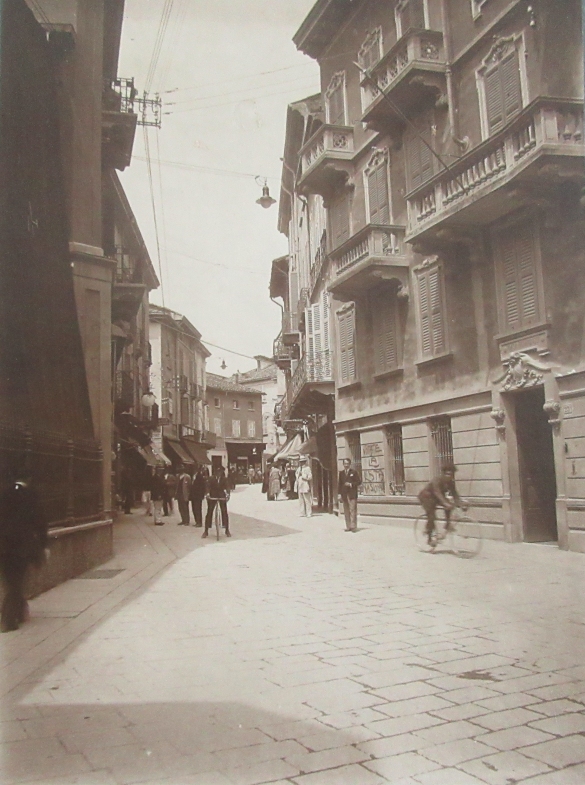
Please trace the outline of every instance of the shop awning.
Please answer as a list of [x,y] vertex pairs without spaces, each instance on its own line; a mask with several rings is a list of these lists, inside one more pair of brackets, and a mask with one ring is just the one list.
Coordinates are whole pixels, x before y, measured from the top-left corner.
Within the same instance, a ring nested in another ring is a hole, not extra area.
[[318,452],[317,440],[315,436],[311,436],[307,441],[303,443],[299,449],[299,455],[316,455]]
[[200,464],[212,464],[208,456],[207,451],[202,445],[187,438],[183,438],[183,446],[193,458],[196,461]]
[[164,453],[157,448],[154,444],[151,444],[150,448],[152,452],[156,458],[159,466],[170,466],[171,462]]
[[195,463],[194,459],[187,453],[178,440],[167,438],[165,440],[165,447],[173,453],[176,458],[182,463],[189,465],[194,465]]
[[146,462],[148,466],[156,467],[160,465],[158,461],[151,448],[148,446],[144,447],[138,446],[136,448],[137,451]]
[[301,434],[296,434],[288,440],[279,452],[276,453],[273,458],[273,462],[276,462],[280,460],[284,460],[300,455],[300,449],[303,444],[303,440]]

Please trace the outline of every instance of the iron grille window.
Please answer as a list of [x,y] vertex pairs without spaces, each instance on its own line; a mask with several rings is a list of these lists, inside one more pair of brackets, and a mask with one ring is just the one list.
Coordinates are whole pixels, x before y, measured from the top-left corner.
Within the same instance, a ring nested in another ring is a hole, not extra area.
[[452,434],[451,421],[449,417],[441,417],[430,421],[431,444],[432,448],[431,465],[433,472],[433,476],[438,475],[444,465],[450,463],[454,463]]
[[348,434],[347,441],[349,452],[349,457],[351,461],[352,467],[354,469],[361,473],[361,441],[360,432]]
[[387,431],[387,436],[389,460],[389,482],[391,495],[404,495],[405,491],[405,477],[403,451],[403,447],[402,426],[394,426]]

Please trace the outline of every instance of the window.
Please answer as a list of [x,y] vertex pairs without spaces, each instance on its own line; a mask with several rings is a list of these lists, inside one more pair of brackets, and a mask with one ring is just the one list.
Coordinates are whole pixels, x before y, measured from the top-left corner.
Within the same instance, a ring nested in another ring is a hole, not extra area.
[[222,423],[221,418],[214,418],[214,433],[219,436],[223,435],[222,434]]
[[391,495],[405,495],[405,478],[403,452],[403,446],[402,427],[399,425],[389,427],[387,434],[388,455],[389,467],[389,486]]
[[355,307],[353,304],[337,312],[338,324],[339,346],[339,380],[340,384],[346,384],[356,380],[357,376],[356,371],[355,344]]
[[220,408],[221,406],[219,397],[215,397],[214,400],[214,404],[215,408]]
[[249,438],[254,438],[256,435],[256,425],[255,421],[251,420],[248,420],[247,427],[247,433]]
[[429,180],[434,175],[434,157],[431,151],[433,144],[433,126],[428,122],[424,122],[418,130],[418,133],[414,132],[410,133],[406,138],[405,148],[407,169],[407,187],[410,192]]
[[447,350],[445,315],[446,308],[442,265],[436,257],[432,257],[424,264],[415,270],[417,280],[420,342],[422,360],[446,354]]
[[362,466],[361,455],[361,438],[359,432],[355,432],[347,434],[347,445],[349,453],[348,457],[351,461],[351,467],[361,473]]
[[330,342],[330,310],[329,293],[325,290],[317,302],[308,306],[306,313],[306,349],[307,375],[308,381],[326,381],[332,379],[332,356]]
[[241,425],[240,420],[234,420],[236,419],[232,420],[232,436],[235,437],[240,437],[241,433]]
[[346,115],[345,88],[345,72],[337,72],[332,78],[325,94],[326,104],[326,113],[327,123],[331,125],[346,125],[347,120]]
[[248,410],[250,411],[254,411],[255,407],[254,401],[249,401],[248,404]]
[[396,13],[397,19],[397,26],[399,29],[399,36],[404,36],[410,29],[427,29],[424,0],[404,0],[397,7]]
[[432,471],[432,476],[439,474],[443,466],[448,463],[454,463],[451,421],[449,416],[435,418],[429,422],[431,441],[430,467]]
[[521,80],[519,48],[522,42],[521,38],[508,38],[497,41],[490,51],[478,73],[480,82],[480,91],[483,95],[482,107],[484,139],[496,133],[508,123],[522,108],[522,84]]
[[366,189],[368,197],[368,211],[369,223],[373,224],[388,225],[390,222],[390,209],[388,179],[388,154],[387,150],[376,150],[372,156],[368,165],[365,171],[366,181]]
[[382,55],[382,31],[380,26],[368,33],[368,34],[358,53],[358,64],[365,70],[369,70],[379,61]]
[[519,225],[517,224],[495,233],[496,263],[496,272],[500,302],[501,326],[503,332],[511,332],[529,327],[540,322],[543,317],[543,311],[539,265],[537,251],[538,245],[535,233],[535,227],[531,224]]
[[345,191],[331,202],[331,205],[328,210],[332,248],[337,248],[350,238],[350,214],[349,193]]
[[373,323],[374,353],[374,365],[376,374],[382,374],[394,370],[399,367],[400,363],[398,340],[399,335],[398,324],[398,302],[395,291],[384,289],[380,292],[375,292],[371,297],[371,310]]
[[239,401],[237,400],[233,400],[233,408],[234,410],[238,410],[240,408],[239,405]]

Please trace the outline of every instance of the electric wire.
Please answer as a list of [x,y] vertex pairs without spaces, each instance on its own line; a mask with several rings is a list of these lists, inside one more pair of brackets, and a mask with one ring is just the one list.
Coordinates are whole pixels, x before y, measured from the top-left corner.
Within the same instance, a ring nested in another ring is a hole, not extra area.
[[168,258],[166,252],[167,239],[166,230],[165,201],[163,191],[163,187],[162,170],[160,162],[160,138],[158,133],[155,133],[156,145],[156,149],[158,164],[159,194],[161,210],[164,248],[164,264],[167,280],[169,279],[169,269]]
[[217,267],[224,269],[231,272],[244,272],[248,274],[258,275],[264,277],[266,273],[251,268],[227,265],[219,262],[213,262],[202,259],[170,247],[167,249],[172,253],[182,256],[205,265]]
[[233,77],[208,83],[183,88],[179,87],[172,88],[161,92],[164,94],[168,94],[193,90],[203,89],[207,87],[212,87],[221,84],[232,83],[257,77],[294,69],[310,67],[316,68],[314,63],[302,63],[281,68],[258,72],[251,74],[237,77]]
[[166,57],[163,55],[162,65],[160,65],[158,83],[161,88],[165,85],[169,73],[173,65],[176,54],[180,46],[178,46],[183,30],[189,0],[179,0],[179,4],[176,13],[175,13],[166,51]]
[[165,301],[160,242],[158,226],[157,214],[151,163],[148,130],[147,126],[143,126],[144,136],[144,142],[146,153],[148,168],[148,173],[151,201],[152,208],[157,252],[158,266],[160,278],[161,298],[165,308]]
[[[289,88],[289,90],[272,93],[266,93],[256,96],[252,96],[221,103],[202,106],[198,106],[163,112],[166,115],[171,115],[200,110],[205,110],[247,102],[257,101],[263,99],[274,96],[290,94],[292,88]],[[291,102],[302,100],[302,98],[298,98]],[[306,89],[311,88],[308,84]],[[300,85],[297,89],[301,90]]]
[[166,34],[171,13],[174,4],[174,0],[165,0],[156,34],[154,47],[148,69],[145,87],[146,93],[150,92],[158,65],[164,39]]
[[[224,93],[213,93],[205,96],[185,98],[179,101],[165,101],[165,106],[177,106],[213,99],[219,99],[235,95],[240,95],[244,92],[257,91],[261,86],[250,86],[241,88]],[[301,81],[306,82],[309,77],[305,76],[301,76],[294,79],[287,80],[280,82],[276,82],[265,85],[265,88],[279,87],[285,85],[291,85]]]
[[[259,175],[251,173],[236,171],[193,164],[183,162],[152,159],[152,162],[160,165],[173,167],[181,169],[224,176],[231,176],[245,178],[255,178]],[[280,181],[280,176],[268,176],[260,175],[261,179],[276,181]],[[146,157],[134,155],[132,160],[136,161],[147,162]]]

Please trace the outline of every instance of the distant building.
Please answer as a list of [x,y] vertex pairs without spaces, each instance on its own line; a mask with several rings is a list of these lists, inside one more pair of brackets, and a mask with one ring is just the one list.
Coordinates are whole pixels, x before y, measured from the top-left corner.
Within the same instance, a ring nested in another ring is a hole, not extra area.
[[152,433],[156,451],[163,451],[176,469],[181,464],[191,467],[207,461],[207,450],[214,447],[216,442],[215,435],[208,430],[205,408],[206,388],[206,376],[205,363],[211,352],[201,343],[201,334],[186,317],[167,308],[150,305],[150,342],[151,350],[150,387],[158,404],[159,428]]
[[209,452],[214,466],[219,465],[237,472],[241,478],[245,478],[250,467],[262,469],[262,454],[264,450],[262,408],[262,391],[253,387],[237,383],[226,377],[209,373],[207,377],[207,408],[209,425],[217,439],[217,445]]
[[274,455],[279,449],[285,438],[284,431],[277,425],[275,417],[275,408],[280,398],[278,376],[279,370],[273,359],[258,354],[256,358],[257,368],[243,373],[238,373],[232,376],[232,380],[245,385],[250,385],[262,392],[262,433],[265,446],[264,459]]

